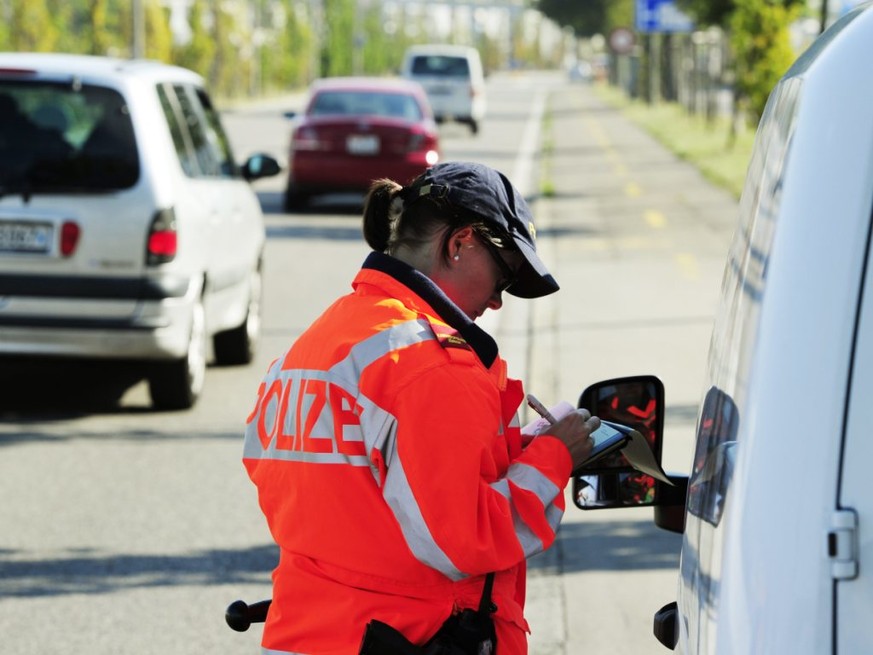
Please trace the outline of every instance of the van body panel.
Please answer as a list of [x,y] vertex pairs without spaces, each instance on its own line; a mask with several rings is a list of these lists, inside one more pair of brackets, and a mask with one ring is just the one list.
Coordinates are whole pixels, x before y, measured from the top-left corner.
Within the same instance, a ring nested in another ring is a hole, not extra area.
[[[873,510],[866,484],[867,464],[873,457],[873,440],[863,434],[873,422],[873,341],[856,331],[873,211],[873,50],[873,12],[869,4],[851,12],[796,63],[773,92],[761,122],[740,207],[740,222],[729,254],[713,333],[689,489],[679,592],[679,651],[686,653],[871,653],[871,631],[866,624],[873,612],[873,585],[864,577],[873,542],[864,538]],[[860,579],[835,582],[828,548],[835,512],[842,505],[859,511]],[[847,437],[842,498],[838,494],[844,433]],[[849,403],[853,356],[856,374],[851,390],[856,401]],[[873,307],[860,328],[873,322]]]
[[840,507],[849,509],[857,518],[857,527],[847,539],[852,546],[847,559],[854,560],[850,565],[857,573],[856,577],[837,581],[836,605],[839,615],[836,631],[838,650],[842,653],[850,645],[854,652],[873,652],[873,632],[868,623],[873,612],[873,583],[869,569],[873,563],[873,538],[869,529],[873,524],[873,504],[870,497],[870,463],[873,459],[873,440],[870,435],[873,428],[873,404],[870,400],[873,395],[873,268],[870,263],[873,252],[868,245],[866,278],[865,279],[847,416],[839,500]]

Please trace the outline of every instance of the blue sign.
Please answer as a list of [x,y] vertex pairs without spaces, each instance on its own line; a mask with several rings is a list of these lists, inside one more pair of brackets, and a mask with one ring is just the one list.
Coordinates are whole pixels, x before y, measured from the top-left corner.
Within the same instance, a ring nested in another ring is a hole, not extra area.
[[636,28],[638,32],[645,33],[668,32],[690,32],[694,30],[694,22],[678,8],[673,0],[636,0]]

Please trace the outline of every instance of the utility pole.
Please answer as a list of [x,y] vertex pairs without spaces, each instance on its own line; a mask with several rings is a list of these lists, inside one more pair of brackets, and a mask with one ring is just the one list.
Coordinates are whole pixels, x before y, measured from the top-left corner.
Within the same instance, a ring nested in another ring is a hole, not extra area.
[[132,31],[133,41],[131,54],[133,58],[143,58],[145,55],[145,16],[143,0],[133,0],[132,9]]

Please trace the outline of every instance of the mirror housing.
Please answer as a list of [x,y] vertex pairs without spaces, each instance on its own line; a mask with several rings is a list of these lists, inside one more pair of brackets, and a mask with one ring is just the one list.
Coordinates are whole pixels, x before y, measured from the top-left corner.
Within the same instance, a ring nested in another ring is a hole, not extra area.
[[654,522],[659,528],[680,534],[684,533],[686,510],[686,500],[689,476],[683,476],[668,474],[668,476],[675,486],[670,486],[657,481],[658,489],[656,493],[656,501],[654,505]]
[[[623,455],[619,452],[594,463],[591,468],[572,478],[573,503],[580,509],[601,509],[648,506],[654,508],[654,519],[657,526],[669,531],[680,533],[684,531],[688,476],[668,474],[672,487],[634,469]],[[654,375],[640,375],[606,380],[590,386],[581,394],[578,404],[603,419],[630,426],[645,436],[659,465],[661,460],[665,406],[664,384]]]
[[240,168],[244,179],[251,181],[262,178],[274,176],[281,172],[282,168],[278,161],[272,156],[262,153],[256,153],[249,157]]

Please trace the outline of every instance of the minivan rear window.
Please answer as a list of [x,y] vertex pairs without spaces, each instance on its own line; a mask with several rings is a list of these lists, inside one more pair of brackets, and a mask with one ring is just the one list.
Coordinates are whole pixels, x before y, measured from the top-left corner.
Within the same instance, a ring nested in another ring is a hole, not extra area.
[[126,102],[118,92],[105,87],[81,84],[15,80],[0,82],[0,194],[112,192],[133,186],[140,176],[139,159],[133,127]]
[[470,78],[470,73],[469,64],[466,58],[460,57],[440,55],[431,55],[425,56],[421,55],[413,58],[410,70],[413,75],[445,77],[455,77]]

